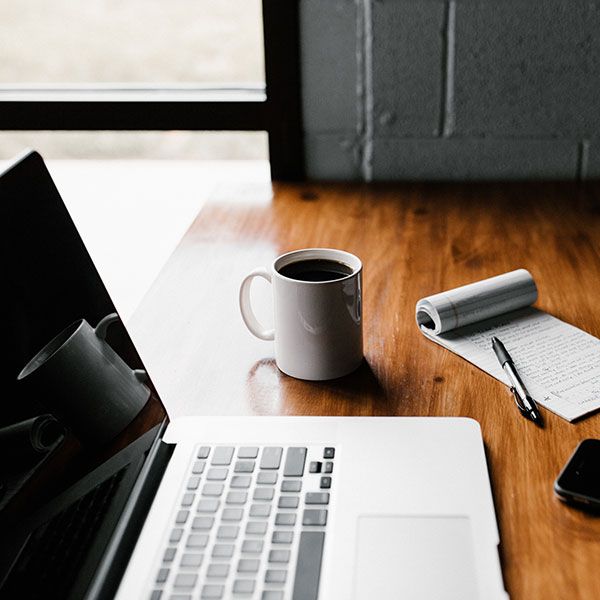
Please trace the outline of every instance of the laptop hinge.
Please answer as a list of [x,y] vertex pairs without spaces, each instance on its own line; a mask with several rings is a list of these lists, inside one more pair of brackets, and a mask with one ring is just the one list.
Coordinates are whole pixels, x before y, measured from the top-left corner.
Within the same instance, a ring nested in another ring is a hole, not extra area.
[[113,598],[130,557],[168,463],[175,448],[175,444],[168,444],[162,441],[162,437],[167,424],[166,419],[161,425],[157,436],[148,452],[148,456],[133,487],[130,495],[104,554],[85,596],[86,600],[100,600]]

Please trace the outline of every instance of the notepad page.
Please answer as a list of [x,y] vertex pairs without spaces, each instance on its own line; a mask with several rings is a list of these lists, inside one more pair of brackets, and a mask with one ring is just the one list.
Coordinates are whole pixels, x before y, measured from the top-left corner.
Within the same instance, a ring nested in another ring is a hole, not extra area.
[[507,385],[508,381],[492,349],[491,337],[496,336],[503,342],[531,396],[541,405],[562,417],[570,421],[600,408],[600,340],[577,328],[533,307],[527,307],[438,335],[432,335],[422,326],[421,331],[429,338],[462,357]]

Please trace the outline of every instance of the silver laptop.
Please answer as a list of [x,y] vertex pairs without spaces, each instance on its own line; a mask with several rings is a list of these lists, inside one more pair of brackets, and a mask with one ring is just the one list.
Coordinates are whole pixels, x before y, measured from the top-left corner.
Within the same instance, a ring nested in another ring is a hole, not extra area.
[[[80,440],[55,451],[63,462],[58,470],[51,455],[32,474],[34,494],[22,502],[17,495],[0,516],[5,534],[1,543],[0,596],[63,598],[283,600],[475,600],[506,599],[498,552],[499,539],[480,429],[475,421],[464,418],[192,417],[169,421],[154,389],[152,412],[159,423],[107,458],[107,450]],[[2,367],[2,383],[17,407],[4,416],[1,425],[48,410],[14,384],[15,374],[43,344],[70,322],[83,317],[93,324],[116,310],[38,153],[28,153],[0,176],[0,210],[4,227],[4,276],[8,278],[3,309],[16,316],[6,334],[15,351],[12,361]],[[134,368],[142,365],[124,328],[121,337],[123,355]],[[134,424],[119,437],[132,437]],[[35,488],[35,479],[46,483]]]

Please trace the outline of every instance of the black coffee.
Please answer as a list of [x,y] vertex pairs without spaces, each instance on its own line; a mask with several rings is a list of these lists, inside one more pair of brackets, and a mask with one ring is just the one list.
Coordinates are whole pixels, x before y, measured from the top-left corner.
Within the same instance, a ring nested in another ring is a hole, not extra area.
[[352,274],[353,270],[348,266],[342,263],[336,261],[325,259],[308,259],[290,263],[278,270],[280,274],[291,279],[314,282],[338,280]]

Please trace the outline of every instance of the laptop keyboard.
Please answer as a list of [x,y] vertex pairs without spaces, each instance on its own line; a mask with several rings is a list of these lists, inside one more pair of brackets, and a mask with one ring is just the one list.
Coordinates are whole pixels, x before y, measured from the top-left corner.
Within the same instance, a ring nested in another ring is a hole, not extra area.
[[302,447],[260,447],[199,446],[182,490],[157,568],[149,600],[219,600],[223,599],[248,600],[317,600],[325,534],[329,518],[335,451],[333,447],[314,446]]
[[127,469],[125,466],[33,532],[22,551],[17,562],[0,593],[0,597],[29,599],[66,598],[95,536],[100,527]]

